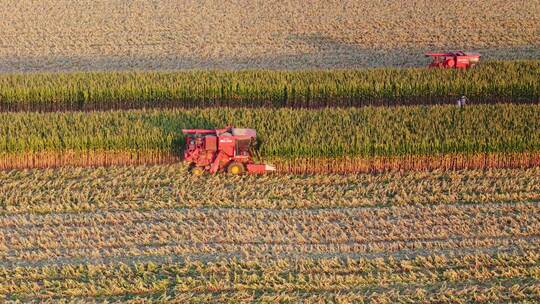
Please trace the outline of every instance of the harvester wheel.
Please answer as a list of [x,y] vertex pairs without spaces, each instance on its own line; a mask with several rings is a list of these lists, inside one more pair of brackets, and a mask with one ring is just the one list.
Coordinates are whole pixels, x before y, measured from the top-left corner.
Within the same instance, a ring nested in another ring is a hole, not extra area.
[[203,174],[204,173],[204,169],[201,167],[193,167],[191,170],[192,175],[197,176],[199,176]]
[[238,162],[234,162],[230,164],[229,165],[227,168],[227,172],[234,175],[239,175],[244,173],[245,172],[245,168],[243,164]]

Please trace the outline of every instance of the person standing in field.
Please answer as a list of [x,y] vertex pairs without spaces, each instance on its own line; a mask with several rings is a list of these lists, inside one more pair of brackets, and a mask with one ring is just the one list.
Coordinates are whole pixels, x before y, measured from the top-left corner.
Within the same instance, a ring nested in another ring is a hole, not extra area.
[[462,97],[457,100],[457,105],[458,107],[462,107],[465,106],[468,101],[469,101],[467,97],[463,95]]

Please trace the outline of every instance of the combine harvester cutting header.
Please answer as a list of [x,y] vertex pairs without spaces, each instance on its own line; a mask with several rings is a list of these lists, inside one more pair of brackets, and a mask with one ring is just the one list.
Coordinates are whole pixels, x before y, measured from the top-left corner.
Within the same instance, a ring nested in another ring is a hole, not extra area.
[[206,171],[211,173],[224,172],[237,175],[245,173],[264,173],[277,170],[270,164],[256,164],[252,156],[257,156],[256,145],[256,130],[250,129],[228,127],[223,129],[182,129],[185,139],[184,161],[189,162],[189,169],[193,175],[201,175]]

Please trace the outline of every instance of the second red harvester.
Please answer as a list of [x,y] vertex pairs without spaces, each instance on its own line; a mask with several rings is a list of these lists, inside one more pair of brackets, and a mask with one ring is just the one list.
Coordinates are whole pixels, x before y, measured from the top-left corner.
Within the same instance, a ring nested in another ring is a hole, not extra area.
[[426,57],[432,57],[433,60],[429,66],[431,68],[447,68],[466,69],[475,67],[479,63],[481,55],[478,53],[460,51],[455,52],[439,53],[425,53]]

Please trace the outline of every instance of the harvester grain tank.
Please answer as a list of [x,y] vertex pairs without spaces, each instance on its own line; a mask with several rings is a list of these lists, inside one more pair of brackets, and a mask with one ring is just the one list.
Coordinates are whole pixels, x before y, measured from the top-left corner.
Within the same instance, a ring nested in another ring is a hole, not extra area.
[[263,173],[276,170],[273,166],[268,164],[260,164],[255,162],[254,156],[257,156],[256,145],[256,131],[252,129],[228,127],[221,129],[183,129],[182,131],[185,137],[184,161],[189,162],[190,171],[195,175],[200,175],[206,172],[214,173],[221,172],[226,172],[237,175],[244,173]]

